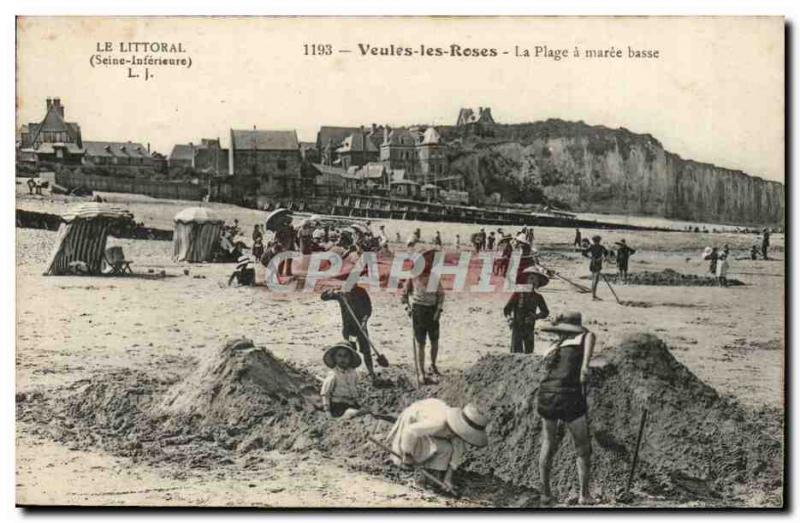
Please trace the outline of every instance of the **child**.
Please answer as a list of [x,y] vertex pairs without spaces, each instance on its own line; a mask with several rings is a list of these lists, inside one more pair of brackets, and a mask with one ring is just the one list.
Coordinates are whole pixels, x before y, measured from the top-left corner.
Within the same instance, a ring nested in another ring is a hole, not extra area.
[[727,273],[729,268],[729,264],[728,260],[730,252],[729,246],[726,244],[723,249],[719,256],[716,266],[716,271],[717,281],[720,286],[727,287]]
[[535,267],[529,267],[520,274],[520,279],[532,285],[533,291],[522,293],[517,292],[513,293],[503,310],[505,316],[511,329],[511,352],[530,354],[534,353],[534,330],[536,320],[545,318],[549,316],[549,311],[543,296],[535,291],[549,283],[549,278]]
[[628,281],[628,264],[630,256],[636,253],[636,251],[627,245],[625,239],[622,239],[615,244],[619,246],[616,256],[620,280],[626,284]]
[[358,285],[354,285],[350,291],[346,292],[327,290],[322,293],[321,297],[323,301],[335,300],[339,303],[342,320],[342,333],[345,340],[349,342],[351,338],[355,338],[370,377],[374,384],[378,384],[374,370],[369,341],[366,337],[367,323],[373,311],[370,297],[366,289]]
[[590,258],[590,264],[589,266],[592,279],[592,283],[591,287],[593,300],[598,300],[597,294],[597,288],[601,274],[603,261],[608,255],[608,251],[601,243],[601,238],[598,234],[592,237],[592,244],[587,248],[581,251],[583,256]]
[[357,353],[344,343],[339,343],[328,348],[323,357],[324,364],[331,369],[322,384],[321,393],[324,409],[331,417],[347,419],[361,414],[360,407],[358,400],[357,382],[358,378],[355,369],[360,366],[361,360]]

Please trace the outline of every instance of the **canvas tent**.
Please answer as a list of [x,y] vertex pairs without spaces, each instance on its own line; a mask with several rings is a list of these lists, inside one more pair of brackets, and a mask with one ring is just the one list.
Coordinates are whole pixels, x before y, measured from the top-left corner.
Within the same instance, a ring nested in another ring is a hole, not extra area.
[[175,224],[173,236],[174,256],[177,261],[196,262],[210,261],[215,248],[220,240],[220,235],[224,222],[208,209],[196,207],[184,209],[174,217]]
[[116,224],[121,224],[133,220],[133,216],[127,209],[92,202],[78,205],[74,207],[64,215],[57,234],[56,243],[49,259],[44,275],[59,275],[70,274],[70,264],[74,262],[82,262],[86,264],[89,274],[100,274],[109,230]]

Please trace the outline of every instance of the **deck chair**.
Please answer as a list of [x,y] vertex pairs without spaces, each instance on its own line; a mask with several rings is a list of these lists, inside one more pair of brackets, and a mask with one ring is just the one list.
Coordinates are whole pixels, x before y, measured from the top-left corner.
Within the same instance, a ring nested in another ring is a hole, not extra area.
[[132,261],[125,259],[122,247],[118,246],[107,247],[104,255],[104,259],[110,270],[107,274],[112,275],[116,275],[133,274],[132,270],[130,266]]

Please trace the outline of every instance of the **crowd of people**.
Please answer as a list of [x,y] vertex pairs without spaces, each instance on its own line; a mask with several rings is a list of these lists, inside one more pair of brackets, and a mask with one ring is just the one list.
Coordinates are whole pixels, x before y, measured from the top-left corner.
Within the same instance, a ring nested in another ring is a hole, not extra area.
[[[556,334],[557,340],[543,351],[542,376],[537,392],[536,409],[543,422],[539,464],[542,503],[551,503],[550,476],[551,463],[558,446],[560,423],[573,438],[579,487],[579,504],[593,503],[589,488],[591,451],[586,400],[589,364],[597,337],[585,327],[581,313],[567,310],[538,330]],[[463,462],[465,445],[484,446],[489,443],[486,430],[489,419],[477,404],[469,403],[462,407],[451,406],[436,398],[428,398],[411,404],[400,414],[386,438],[396,464],[414,467],[423,473],[420,479],[456,493],[455,472]],[[359,389],[357,369],[363,364],[372,383],[376,387],[385,386],[376,372],[372,353],[377,351],[370,340],[368,324],[374,312],[370,295],[365,286],[355,285],[347,290],[325,290],[320,297],[324,301],[335,301],[340,308],[342,340],[326,349],[322,362],[331,370],[322,383],[320,392],[324,409],[330,417],[343,419],[370,414],[362,408],[362,396],[368,389]],[[507,277],[513,252],[519,251],[520,259],[514,281],[529,284],[528,290],[511,294],[502,310],[510,330],[510,353],[533,354],[537,322],[551,318],[551,311],[540,291],[556,274],[540,264],[532,227],[524,227],[514,235],[499,229],[486,232],[483,228],[471,235],[465,247],[475,253],[494,252],[492,274]],[[429,242],[423,242],[421,228],[416,228],[405,243],[425,260],[421,274],[406,279],[400,301],[410,319],[417,385],[421,387],[434,383],[441,374],[437,365],[440,337],[440,321],[445,311],[445,293],[440,282],[431,290],[429,283],[436,253],[444,248],[442,234],[436,230]],[[389,235],[383,224],[374,235],[369,226],[332,227],[320,220],[306,219],[295,230],[289,219],[272,227],[271,239],[265,240],[266,230],[257,224],[253,231],[251,257],[237,265],[239,283],[250,282],[249,276],[241,277],[253,262],[268,265],[273,255],[285,250],[298,250],[304,254],[338,248],[341,254],[370,251],[390,252]],[[607,248],[598,234],[586,239],[576,228],[573,244],[575,250],[588,259],[592,298],[597,299],[597,287],[603,276],[604,263],[615,262],[621,282],[628,282],[629,259],[637,252],[622,238],[612,248]],[[711,270],[725,286],[730,250],[726,244],[722,249],[712,248],[703,255],[710,263]],[[277,270],[280,276],[292,276],[290,260],[282,263]],[[764,259],[769,245],[769,234],[766,230],[761,245]],[[238,229],[238,222],[226,232],[235,239]],[[454,245],[458,251],[462,249],[461,236],[456,234]]]

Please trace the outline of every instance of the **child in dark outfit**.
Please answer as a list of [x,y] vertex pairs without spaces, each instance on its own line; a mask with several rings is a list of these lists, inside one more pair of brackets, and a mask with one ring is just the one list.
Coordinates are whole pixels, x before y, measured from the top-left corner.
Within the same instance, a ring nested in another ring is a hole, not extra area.
[[592,292],[592,296],[594,300],[598,299],[596,294],[599,281],[601,274],[603,260],[609,255],[608,250],[600,243],[602,238],[598,235],[592,236],[592,244],[588,247],[582,250],[582,255],[591,259],[589,267],[592,278],[592,284],[591,288]]
[[376,378],[373,365],[370,346],[365,334],[367,330],[367,323],[372,313],[372,304],[368,293],[363,287],[356,285],[348,292],[327,290],[322,293],[321,299],[325,301],[335,300],[339,303],[342,320],[342,336],[351,344],[351,338],[355,338],[359,349],[370,377],[374,382]]
[[585,389],[588,383],[589,364],[595,344],[595,335],[582,326],[582,315],[578,312],[569,312],[557,318],[553,325],[542,328],[542,330],[557,333],[560,339],[546,352],[542,365],[543,375],[538,389],[537,411],[542,418],[542,443],[539,462],[541,485],[541,500],[544,504],[551,502],[550,471],[552,459],[559,446],[558,423],[563,422],[571,435],[577,457],[577,467],[579,483],[579,504],[593,504],[589,489],[591,446],[587,416],[588,411]]
[[536,320],[545,318],[550,314],[543,296],[535,291],[550,282],[547,276],[534,267],[530,267],[521,274],[522,281],[527,280],[533,287],[532,292],[514,292],[505,306],[503,311],[511,329],[511,352],[530,354],[534,353],[534,330]]
[[617,251],[617,262],[620,279],[627,284],[628,278],[628,269],[629,259],[636,251],[627,245],[625,239],[623,239],[616,243],[619,247]]

